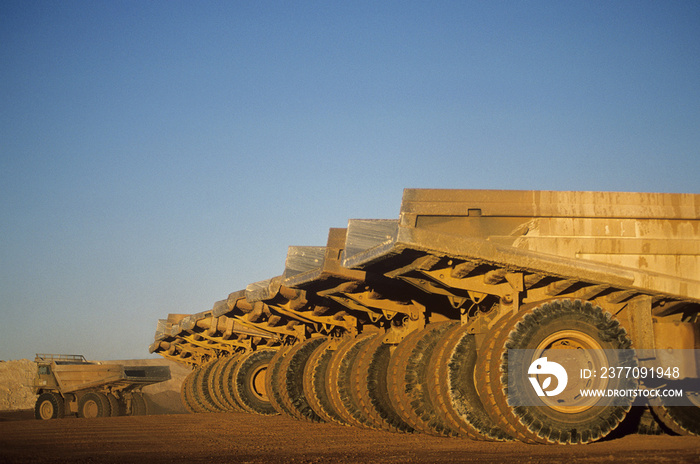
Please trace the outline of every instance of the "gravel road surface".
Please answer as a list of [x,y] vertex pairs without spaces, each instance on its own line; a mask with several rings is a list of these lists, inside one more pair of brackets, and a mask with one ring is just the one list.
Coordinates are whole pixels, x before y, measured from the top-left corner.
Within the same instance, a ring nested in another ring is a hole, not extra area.
[[303,423],[287,417],[228,413],[216,414],[182,414],[84,419],[72,418],[47,421],[34,420],[30,411],[0,413],[0,463],[36,463],[201,463],[219,462],[272,464],[285,463],[455,463],[494,462],[501,464],[516,464],[557,462],[576,463],[700,463],[700,437],[630,435],[590,445],[568,446],[527,445],[519,443],[491,443],[417,435],[402,435],[327,424]]

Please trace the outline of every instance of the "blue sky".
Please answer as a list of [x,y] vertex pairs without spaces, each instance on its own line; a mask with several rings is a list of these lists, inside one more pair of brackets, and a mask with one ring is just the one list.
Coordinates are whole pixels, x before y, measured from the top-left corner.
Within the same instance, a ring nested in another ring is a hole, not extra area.
[[339,2],[0,1],[0,9],[0,359],[32,358],[35,352],[81,353],[92,359],[147,358],[157,320],[171,313],[199,313],[247,284],[282,274],[287,245],[324,245],[329,227],[345,227],[348,218],[397,218],[403,187],[700,192],[700,1]]

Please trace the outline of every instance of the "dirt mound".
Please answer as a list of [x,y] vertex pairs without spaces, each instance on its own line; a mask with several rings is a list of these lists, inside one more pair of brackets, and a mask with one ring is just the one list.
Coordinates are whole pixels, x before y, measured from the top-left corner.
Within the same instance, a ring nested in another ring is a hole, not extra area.
[[[26,359],[12,361],[0,361],[0,411],[33,409],[37,398],[32,389],[32,384],[36,374],[36,364]],[[183,379],[192,369],[183,365],[162,359],[150,359],[146,360],[106,361],[103,362],[136,366],[159,365],[166,365],[170,367],[171,375],[171,380],[144,387],[143,391],[149,404],[151,414],[164,414],[183,413],[187,412],[180,401],[180,389]]]
[[35,363],[26,359],[11,361],[0,361],[0,410],[16,410],[33,408],[36,400],[36,397],[32,390],[32,383],[36,373],[36,367]]

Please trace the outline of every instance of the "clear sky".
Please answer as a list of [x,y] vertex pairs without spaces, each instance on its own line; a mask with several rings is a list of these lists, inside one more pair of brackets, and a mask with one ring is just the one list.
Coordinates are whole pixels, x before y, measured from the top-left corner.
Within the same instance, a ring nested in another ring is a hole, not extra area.
[[397,218],[403,187],[700,192],[700,1],[513,1],[509,2],[311,1],[0,1],[0,359],[33,358],[35,352],[78,353],[93,359],[147,358],[157,321],[171,313],[194,313],[210,309],[214,303],[250,283],[282,274],[288,245],[325,245],[328,227],[345,227],[348,218]]

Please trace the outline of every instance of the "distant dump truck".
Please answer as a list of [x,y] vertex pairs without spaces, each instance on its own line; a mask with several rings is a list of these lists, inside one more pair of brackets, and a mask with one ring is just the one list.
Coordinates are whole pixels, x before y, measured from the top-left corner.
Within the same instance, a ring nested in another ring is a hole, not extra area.
[[130,366],[118,364],[89,362],[81,355],[49,354],[37,354],[35,360],[37,367],[37,376],[34,381],[34,392],[39,395],[35,407],[35,418],[44,420],[61,418],[68,414],[75,414],[82,418],[128,415],[141,415],[148,414],[148,405],[140,391],[142,387],[171,379],[169,366]]
[[586,443],[598,440],[634,418],[639,429],[664,428],[676,433],[700,435],[700,199],[699,194],[406,189],[398,220],[350,220],[346,229],[330,229],[326,247],[289,246],[284,274],[234,292],[207,311],[194,314],[173,314],[159,322],[151,352],[196,367],[182,385],[182,401],[191,412],[244,411],[262,414],[286,414],[301,420],[330,422],[397,432],[414,432],[488,440],[518,440],[529,443]]

